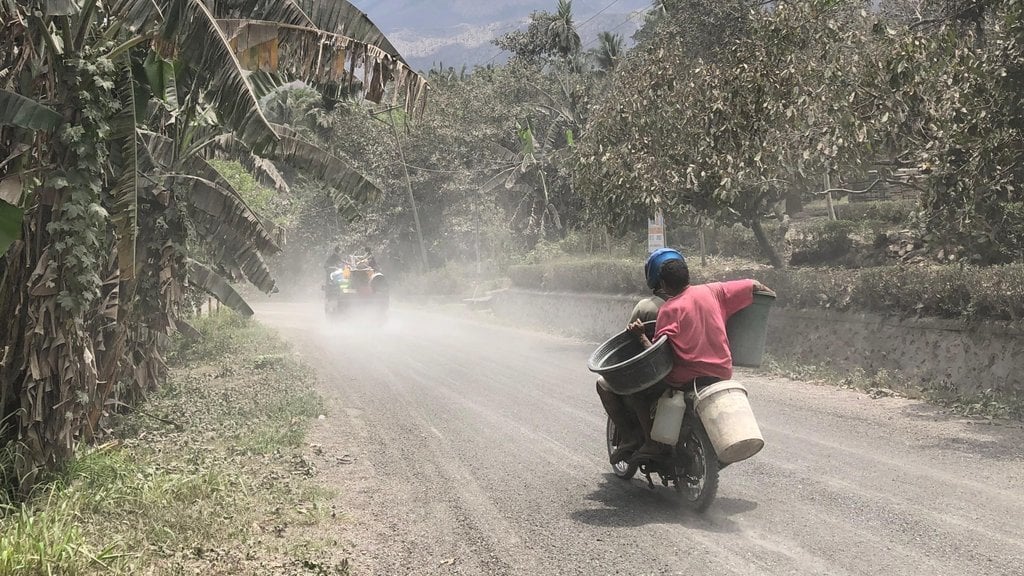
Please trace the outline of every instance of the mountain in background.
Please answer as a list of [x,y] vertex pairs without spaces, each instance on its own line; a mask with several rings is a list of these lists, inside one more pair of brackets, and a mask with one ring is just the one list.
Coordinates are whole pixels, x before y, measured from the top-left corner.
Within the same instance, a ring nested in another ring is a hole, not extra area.
[[[557,8],[557,0],[352,0],[387,36],[414,68],[426,71],[439,62],[456,68],[504,62],[508,55],[490,43],[496,37],[519,28],[524,28],[532,12],[544,10],[554,12]],[[622,35],[627,41],[643,22],[643,14],[651,5],[651,0],[574,0],[573,5],[574,18],[585,50],[595,47],[598,32],[609,30]]]

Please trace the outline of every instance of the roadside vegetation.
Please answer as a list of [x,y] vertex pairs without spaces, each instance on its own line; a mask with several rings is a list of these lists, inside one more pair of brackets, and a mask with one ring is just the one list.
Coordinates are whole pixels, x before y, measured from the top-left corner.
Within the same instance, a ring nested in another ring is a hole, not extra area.
[[[894,265],[855,270],[836,268],[793,268],[780,270],[745,259],[712,257],[705,266],[695,261],[691,271],[694,282],[707,282],[755,276],[777,291],[779,305],[796,308],[879,313],[902,317],[932,317],[968,321],[988,320],[1001,321],[1018,321],[1024,318],[1024,264],[985,267],[963,266],[925,266],[905,267]],[[510,266],[509,271],[512,285],[520,288],[553,291],[640,294],[648,292],[643,283],[640,257],[616,259],[575,257],[538,264]]]
[[27,495],[42,479],[61,472],[81,442],[96,444],[110,412],[133,407],[161,388],[167,376],[161,357],[167,337],[179,330],[189,334],[188,318],[203,292],[247,316],[253,312],[231,284],[246,281],[262,292],[274,292],[277,283],[265,259],[280,251],[286,234],[274,220],[273,203],[251,189],[238,189],[217,170],[238,166],[279,194],[289,189],[281,170],[299,170],[325,194],[330,215],[343,220],[355,204],[381,193],[354,165],[307,140],[289,126],[272,121],[272,96],[292,82],[301,82],[327,107],[358,96],[377,106],[385,101],[411,118],[422,112],[427,86],[361,11],[343,0],[322,11],[315,0],[218,3],[196,0],[43,2],[29,1],[0,2],[0,319],[0,447],[11,454],[4,477],[16,485],[0,487]]
[[[596,39],[579,39],[571,2],[553,2],[550,10],[533,14],[527,27],[494,42],[510,60],[504,65],[462,70],[438,64],[427,75],[432,87],[429,112],[408,131],[399,117],[367,122],[352,109],[328,111],[309,98],[297,98],[294,116],[308,135],[367,166],[387,192],[365,206],[360,222],[285,248],[289,269],[313,266],[331,243],[373,247],[393,277],[408,275],[415,294],[472,294],[495,278],[530,274],[513,267],[561,260],[579,260],[604,270],[643,256],[647,220],[659,210],[666,216],[668,244],[687,248],[688,254],[747,259],[753,267],[793,270],[795,289],[808,284],[799,304],[855,309],[876,302],[865,286],[876,280],[909,290],[915,281],[940,282],[943,294],[922,303],[896,294],[877,306],[877,311],[948,317],[1018,319],[1016,266],[1024,259],[1024,205],[1017,186],[1024,164],[1020,151],[1022,6],[1011,0],[967,4],[944,0],[818,1],[787,2],[674,0],[654,2],[631,48],[612,31]],[[825,299],[811,298],[815,276],[832,277],[855,294],[821,292]],[[637,282],[601,279],[596,271],[587,282],[625,291]],[[967,297],[949,295],[950,290],[986,292]],[[296,206],[315,204],[316,194],[298,200]]]
[[[282,267],[292,279],[317,266],[332,244],[373,248],[397,291],[409,297],[479,298],[503,286],[566,292],[644,293],[640,264],[646,252],[646,223],[659,210],[667,220],[667,243],[686,252],[698,282],[753,276],[776,288],[781,306],[978,322],[1018,323],[1024,319],[1024,201],[1017,186],[1024,164],[1021,153],[1022,4],[1012,0],[971,3],[931,0],[761,2],[752,0],[667,0],[653,3],[632,46],[612,30],[596,39],[579,39],[572,3],[552,0],[551,9],[533,14],[526,28],[496,40],[508,63],[467,70],[437,65],[427,75],[432,88],[429,111],[414,124],[401,115],[378,116],[369,122],[360,106],[330,109],[300,90],[281,100],[297,132],[366,168],[385,193],[359,208],[362,216],[354,226],[329,220],[315,210],[325,197],[314,188],[295,187],[290,220],[303,240],[285,246]],[[935,396],[957,397],[955,391],[937,386]]]
[[141,408],[113,418],[96,445],[80,447],[72,464],[22,501],[0,500],[0,575],[91,574],[347,574],[347,561],[315,534],[318,525],[331,520],[327,493],[315,482],[315,466],[304,457],[306,431],[324,408],[314,389],[315,376],[272,331],[226,310],[195,322],[202,337],[194,340],[177,339],[167,355],[170,368],[168,383]]

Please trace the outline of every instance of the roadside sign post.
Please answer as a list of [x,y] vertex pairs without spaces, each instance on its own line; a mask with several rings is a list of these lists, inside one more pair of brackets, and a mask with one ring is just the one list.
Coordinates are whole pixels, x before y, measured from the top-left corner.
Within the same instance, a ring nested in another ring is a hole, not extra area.
[[659,210],[655,215],[653,219],[649,219],[648,224],[648,252],[651,253],[657,250],[665,247],[665,237],[664,226],[665,226],[663,213]]

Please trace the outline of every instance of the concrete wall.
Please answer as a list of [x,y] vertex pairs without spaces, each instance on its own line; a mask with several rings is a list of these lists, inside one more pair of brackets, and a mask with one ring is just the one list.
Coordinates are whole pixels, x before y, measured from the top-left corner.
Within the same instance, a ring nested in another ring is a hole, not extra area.
[[[967,326],[955,321],[935,319],[901,319],[872,314],[859,314],[777,308],[772,310],[769,325],[768,353],[775,357],[806,364],[827,364],[839,369],[862,368],[870,373],[882,369],[900,371],[904,376],[917,383],[951,382],[964,392],[990,389],[1005,392],[1024,392],[1024,330],[1017,326],[989,323]],[[589,294],[547,293],[514,289],[495,293],[491,303],[494,314],[519,323],[594,341],[601,341],[622,329],[638,297]]]

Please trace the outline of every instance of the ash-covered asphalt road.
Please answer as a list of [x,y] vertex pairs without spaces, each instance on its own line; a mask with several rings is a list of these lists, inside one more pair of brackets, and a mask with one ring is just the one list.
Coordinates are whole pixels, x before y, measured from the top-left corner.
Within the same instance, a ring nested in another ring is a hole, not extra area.
[[351,553],[354,573],[379,575],[432,574],[637,574],[1024,575],[1024,431],[1015,426],[994,426],[949,418],[918,402],[894,399],[873,400],[859,393],[739,372],[736,378],[746,383],[768,445],[757,457],[723,470],[717,501],[703,517],[684,509],[667,488],[648,489],[639,479],[626,483],[610,475],[603,438],[605,419],[585,364],[592,344],[421,311],[397,310],[383,328],[326,324],[316,303],[259,305],[257,319],[279,330],[320,373],[330,412],[314,429],[312,441],[323,446],[321,479],[337,490],[337,540]]

